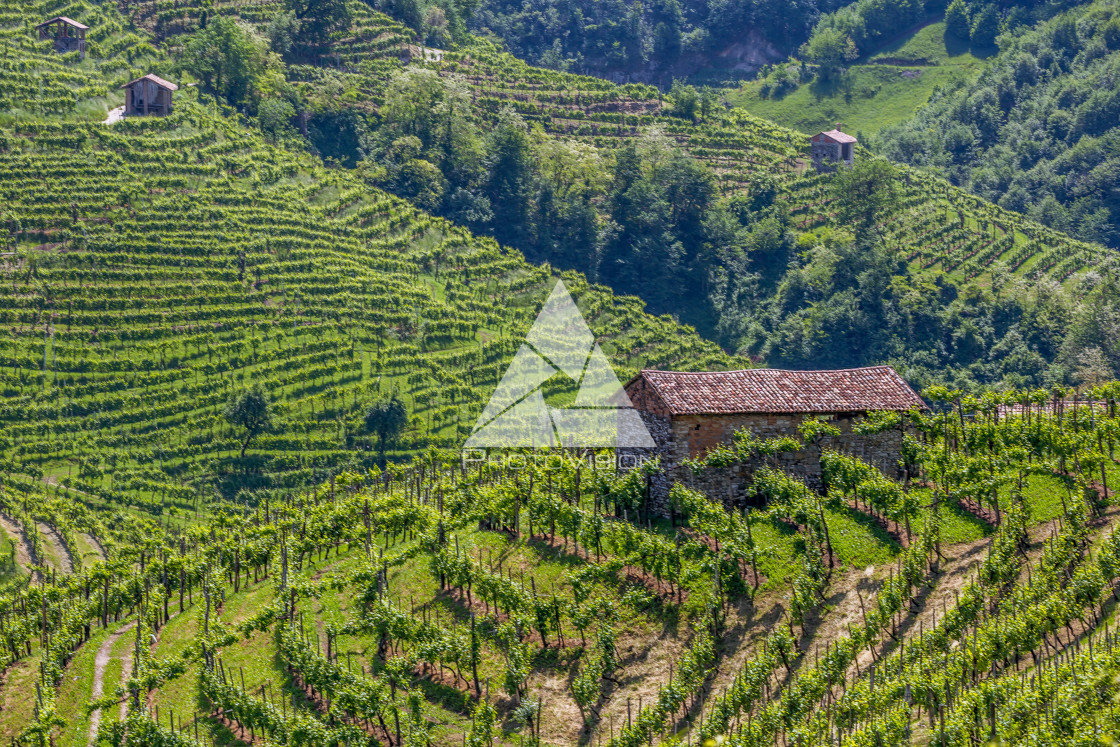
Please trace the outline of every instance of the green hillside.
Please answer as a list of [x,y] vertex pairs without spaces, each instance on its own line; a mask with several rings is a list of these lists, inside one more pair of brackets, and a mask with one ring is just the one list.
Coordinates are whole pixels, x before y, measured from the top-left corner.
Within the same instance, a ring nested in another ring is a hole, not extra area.
[[836,122],[843,122],[846,131],[872,136],[883,128],[906,121],[926,103],[934,92],[970,82],[980,74],[984,62],[963,45],[945,42],[945,23],[933,22],[897,41],[879,47],[828,80],[817,77],[803,83],[800,63],[796,60],[772,66],[755,79],[724,95],[727,101],[760,117],[806,133],[832,129]]
[[[316,39],[296,35],[286,60],[253,30],[276,31],[278,4],[0,3],[0,209],[7,229],[0,286],[0,742],[20,747],[865,747],[888,744],[1103,744],[1119,735],[1114,598],[1120,565],[1115,490],[1119,387],[1093,354],[1116,306],[1109,255],[918,172],[860,154],[861,167],[835,176],[806,173],[804,137],[754,117],[702,106],[690,122],[687,89],[674,94],[531,68],[480,40],[402,70],[400,25],[355,3],[347,24]],[[795,439],[749,438],[697,458],[692,472],[801,449],[824,470],[820,493],[767,464],[748,478],[744,501],[725,507],[681,483],[673,487],[669,517],[654,510],[647,470],[619,471],[609,453],[549,452],[550,459],[464,464],[457,450],[559,276],[570,288],[598,341],[623,377],[643,366],[700,370],[750,364],[653,306],[708,321],[711,334],[771,362],[898,360],[909,375],[1057,385],[1076,378],[1086,399],[1042,388],[976,394],[933,387],[933,411],[868,419],[864,432],[905,428],[901,478],[820,444],[836,427],[813,420]],[[105,121],[122,100],[122,83],[150,71],[182,83],[170,116]],[[451,221],[430,188],[454,180],[471,196],[504,189],[525,201],[494,204],[496,218]],[[90,26],[88,56],[56,55],[34,33],[35,22],[62,13]],[[582,216],[588,256],[543,240],[541,216]],[[232,426],[259,395],[271,411],[271,428]],[[479,170],[465,177],[455,159],[479,143]],[[213,60],[251,62],[243,76],[217,75]],[[531,189],[494,176],[525,162]],[[525,254],[484,234],[521,231]],[[416,83],[432,104],[403,117]],[[598,255],[600,285],[575,271]],[[374,433],[403,408],[400,432]]]
[[[6,236],[1,373],[4,472],[45,484],[67,483],[93,499],[187,510],[246,488],[289,492],[349,465],[361,469],[377,461],[362,416],[376,395],[399,389],[411,416],[393,454],[458,444],[465,437],[556,278],[556,274],[362,183],[347,170],[329,170],[308,155],[270,144],[230,112],[197,102],[193,88],[179,91],[173,116],[125,120],[112,125],[74,120],[120,96],[117,86],[138,73],[127,58],[167,66],[151,46],[126,33],[91,36],[93,58],[82,63],[55,56],[18,26],[5,30],[6,58],[15,59],[52,95],[32,98],[12,80],[0,164]],[[641,304],[568,274],[567,281],[605,348],[625,372],[642,366],[729,365],[734,361],[671,320],[645,315]],[[243,437],[221,414],[231,393],[253,384],[264,386],[273,403],[277,427],[254,442],[246,460],[238,458]],[[94,21],[98,12],[75,4],[64,11]]]
[[936,171],[985,198],[1075,236],[1120,248],[1120,206],[1115,188],[1120,159],[1115,143],[1120,105],[1116,82],[1120,61],[1120,6],[1114,2],[1100,0],[1082,5],[1040,25],[1000,39],[1000,52],[982,76],[967,85],[946,89],[913,118],[884,131],[880,150],[894,159]]
[[[1032,385],[1081,382],[1088,361],[1106,346],[1099,317],[1114,306],[1107,249],[1078,242],[918,172],[906,170],[887,180],[896,194],[872,220],[874,230],[856,238],[858,219],[835,199],[834,179],[807,170],[807,136],[721,105],[683,87],[667,96],[648,86],[618,86],[599,79],[531,67],[486,41],[473,39],[426,61],[401,64],[401,24],[353,3],[346,25],[253,82],[239,104],[266,129],[354,167],[371,181],[439,214],[523,251],[530,260],[579,271],[619,292],[641,296],[655,313],[669,313],[727,348],[774,366],[831,367],[893,362],[913,380]],[[133,12],[136,23],[156,29],[196,30],[202,12],[189,4],[157,11],[154,4],[139,4]],[[260,4],[243,18],[268,34],[278,33]],[[431,112],[453,112],[454,127],[434,126]],[[1042,277],[1063,284],[1057,293],[1035,291]],[[215,10],[240,19],[243,5],[218,5]],[[189,36],[168,36],[168,43],[189,47]],[[291,115],[277,126],[273,112],[277,106]],[[1094,267],[1088,288],[1078,279]]]

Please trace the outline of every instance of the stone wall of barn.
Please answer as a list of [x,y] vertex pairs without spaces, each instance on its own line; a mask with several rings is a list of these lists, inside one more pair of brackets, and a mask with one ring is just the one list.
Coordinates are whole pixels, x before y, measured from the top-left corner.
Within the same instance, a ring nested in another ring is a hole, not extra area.
[[[671,448],[673,440],[671,415],[664,402],[653,388],[643,378],[639,377],[626,385],[626,393],[642,419],[657,447],[651,450],[626,450],[635,452],[642,458],[660,458],[663,467],[673,464],[673,454]],[[669,492],[671,485],[670,470],[663,469],[658,473],[652,476],[650,482],[650,510],[658,515],[669,516]]]
[[[803,479],[813,489],[821,489],[821,472],[818,448],[807,446],[796,452],[780,454],[768,460],[758,460],[716,469],[710,468],[698,475],[680,466],[685,459],[700,457],[717,444],[731,442],[733,434],[739,430],[748,430],[758,438],[792,437],[800,440],[798,427],[805,416],[797,414],[670,415],[658,411],[655,402],[650,410],[643,408],[632,392],[631,396],[658,446],[656,452],[665,468],[651,485],[651,503],[658,512],[667,515],[669,488],[673,482],[679,482],[704,492],[711,498],[730,506],[743,504],[751,499],[749,490],[755,470],[768,463]],[[902,431],[898,429],[875,434],[865,435],[852,433],[852,423],[861,415],[848,413],[834,416],[832,423],[840,428],[843,435],[822,439],[821,447],[856,456],[878,467],[889,477],[900,477],[899,461],[901,457]]]

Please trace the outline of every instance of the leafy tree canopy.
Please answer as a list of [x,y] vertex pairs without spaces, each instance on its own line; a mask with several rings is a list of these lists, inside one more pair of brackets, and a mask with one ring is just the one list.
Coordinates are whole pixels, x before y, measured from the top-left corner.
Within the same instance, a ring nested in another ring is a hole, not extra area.
[[364,420],[366,432],[377,436],[379,443],[379,450],[382,462],[384,463],[386,444],[397,437],[408,423],[408,411],[398,392],[394,390],[387,395],[380,396],[374,400],[366,412]]
[[244,431],[241,453],[243,458],[250,442],[257,436],[272,430],[274,423],[274,418],[270,401],[266,391],[258,383],[249,388],[241,390],[232,396],[225,406],[223,413],[228,422]]

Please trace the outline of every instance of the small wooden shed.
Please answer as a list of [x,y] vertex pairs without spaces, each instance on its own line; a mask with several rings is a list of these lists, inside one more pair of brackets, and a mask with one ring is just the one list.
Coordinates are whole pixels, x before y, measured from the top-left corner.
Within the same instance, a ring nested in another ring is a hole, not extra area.
[[126,89],[125,115],[141,115],[156,114],[165,115],[171,113],[173,108],[172,99],[173,92],[178,90],[178,86],[153,74],[149,74],[125,84],[122,88]]
[[820,133],[811,137],[811,159],[814,167],[818,170],[830,170],[840,163],[850,166],[854,163],[855,155],[855,146],[858,142],[857,138],[841,131],[841,124],[837,123],[835,130]]
[[84,59],[86,48],[85,34],[89,27],[65,16],[56,16],[36,26],[40,40],[53,40],[53,45],[56,51],[63,52],[78,51],[80,58]]

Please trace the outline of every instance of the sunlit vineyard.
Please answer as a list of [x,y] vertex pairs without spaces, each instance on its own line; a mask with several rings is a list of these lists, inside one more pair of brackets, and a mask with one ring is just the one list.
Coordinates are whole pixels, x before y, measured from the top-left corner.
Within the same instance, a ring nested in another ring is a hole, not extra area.
[[[0,326],[0,742],[27,747],[105,745],[693,745],[842,745],[1101,744],[1120,735],[1113,705],[1120,679],[1114,600],[1120,562],[1113,489],[1119,483],[1117,385],[1081,392],[1031,391],[975,395],[928,389],[929,412],[869,417],[859,428],[906,430],[900,479],[848,455],[818,448],[832,425],[810,420],[798,438],[764,442],[746,434],[690,463],[697,473],[743,459],[759,461],[745,504],[717,505],[687,480],[672,488],[668,517],[651,510],[648,484],[655,466],[619,473],[563,453],[524,469],[461,462],[458,450],[559,274],[368,186],[361,175],[276,144],[189,86],[176,93],[174,115],[101,124],[124,82],[170,62],[158,46],[199,24],[202,9],[186,3],[132,3],[128,20],[110,6],[75,2],[4,5],[0,12],[0,190],[3,232]],[[533,69],[481,42],[424,64],[466,78],[485,117],[509,104],[551,133],[609,149],[655,125],[714,166],[727,190],[742,188],[759,169],[780,174],[791,214],[804,231],[832,221],[827,178],[804,172],[804,138],[737,112],[717,112],[695,128],[666,114],[656,89]],[[1024,277],[1064,279],[1098,261],[1095,251],[914,172],[880,226],[888,244],[915,266],[983,279],[997,260]],[[563,277],[620,377],[643,367],[710,369],[747,365],[668,317],[649,316],[641,303],[566,272]],[[327,75],[352,76],[374,108],[410,32],[362,6],[354,28],[315,64],[291,68],[307,86]],[[61,13],[91,24],[89,58],[55,54],[32,34],[37,20]],[[384,463],[363,417],[372,400],[396,390],[409,414]],[[266,392],[275,425],[249,442],[225,415],[230,397],[253,385]],[[826,486],[818,493],[776,467],[778,452],[806,449],[820,458]],[[215,3],[214,9],[260,24],[269,3]]]
[[[91,501],[189,514],[215,499],[234,499],[238,489],[287,491],[320,481],[347,465],[362,471],[377,460],[361,418],[372,397],[396,389],[406,400],[411,420],[389,457],[462,442],[555,280],[554,273],[364,185],[347,172],[326,170],[307,156],[274,148],[227,113],[194,103],[186,91],[171,117],[105,125],[48,118],[19,118],[4,128],[0,166],[6,235],[0,351],[0,456],[8,482],[79,494]],[[624,370],[685,360],[726,367],[730,359],[671,320],[642,314],[642,304],[569,276],[569,284],[608,352]],[[232,392],[252,383],[264,386],[275,404],[278,427],[241,458],[239,438],[220,412]],[[138,72],[114,57],[100,66],[112,89]],[[13,44],[23,44],[22,29],[9,31]]]
[[[1083,401],[1044,391],[966,397],[944,390],[927,391],[934,411],[870,418],[862,429],[906,428],[902,482],[850,456],[821,452],[826,489],[819,494],[771,466],[756,472],[748,504],[722,507],[683,483],[672,488],[670,517],[650,513],[643,469],[619,473],[569,455],[522,469],[462,463],[456,453],[434,451],[388,473],[343,471],[327,483],[207,514],[183,527],[16,484],[0,493],[4,527],[13,541],[2,601],[4,672],[2,736],[22,744],[85,744],[94,731],[103,744],[610,744],[696,744],[721,735],[731,744],[968,744],[993,738],[1031,744],[1097,744],[1120,728],[1112,711],[1120,653],[1115,651],[1113,594],[1120,577],[1120,546],[1112,488],[1120,477],[1114,450],[1120,431],[1116,384]],[[809,448],[832,426],[808,420],[799,439],[764,441],[745,436],[691,465],[694,472],[717,468],[731,459]]]
[[[725,110],[721,105],[696,124],[671,115],[656,87],[636,84],[618,85],[596,78],[532,67],[482,39],[463,48],[442,53],[438,60],[408,62],[432,68],[445,76],[456,76],[470,86],[479,115],[492,118],[507,106],[554,136],[586,142],[600,149],[611,149],[656,127],[664,131],[689,152],[711,164],[725,193],[743,189],[759,171],[782,176],[784,199],[802,231],[828,225],[834,217],[827,181],[808,168],[808,137],[737,110]],[[1103,248],[1077,241],[915,170],[906,170],[900,201],[880,220],[898,254],[916,269],[943,271],[960,280],[989,282],[991,273],[1018,274],[1032,281],[1045,277],[1063,281],[1108,257]],[[360,3],[353,3],[354,25],[351,32],[340,35],[320,57],[317,66],[293,66],[291,77],[297,85],[319,86],[327,75],[340,76],[360,94],[355,106],[377,106],[392,71],[401,69],[400,50],[413,39],[410,29]],[[161,33],[189,30],[196,26],[199,9],[177,3],[169,10],[160,3],[138,3],[134,18]],[[217,9],[258,25],[266,20],[268,4],[217,3]]]

